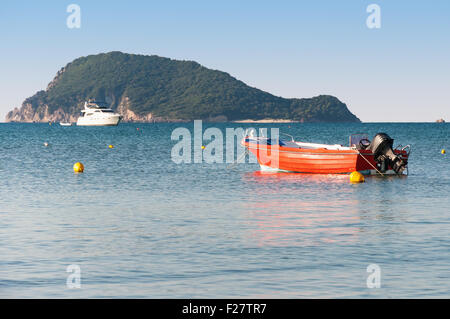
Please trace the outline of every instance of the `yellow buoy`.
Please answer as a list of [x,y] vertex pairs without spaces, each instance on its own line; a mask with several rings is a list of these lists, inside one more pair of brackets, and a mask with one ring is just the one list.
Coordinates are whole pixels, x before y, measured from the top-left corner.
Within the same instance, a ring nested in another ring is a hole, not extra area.
[[445,154],[446,153],[445,149],[442,149],[441,152],[441,154]]
[[202,146],[202,149],[205,149],[205,146]]
[[113,145],[109,145],[109,149],[110,147],[111,149],[115,147]]
[[360,183],[365,182],[365,179],[363,175],[359,172],[357,171],[355,171],[350,174],[350,182],[355,183]]
[[78,162],[74,164],[73,169],[75,173],[82,173],[84,170],[84,165],[80,162]]

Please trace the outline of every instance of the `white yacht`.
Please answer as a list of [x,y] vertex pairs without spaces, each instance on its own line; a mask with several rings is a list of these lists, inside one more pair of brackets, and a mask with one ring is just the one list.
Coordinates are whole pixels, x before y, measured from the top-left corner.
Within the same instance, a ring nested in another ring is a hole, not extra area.
[[78,118],[77,123],[78,126],[114,126],[118,125],[122,117],[120,114],[114,112],[113,110],[102,105],[98,102],[90,102],[85,102],[84,109],[81,111],[82,115]]

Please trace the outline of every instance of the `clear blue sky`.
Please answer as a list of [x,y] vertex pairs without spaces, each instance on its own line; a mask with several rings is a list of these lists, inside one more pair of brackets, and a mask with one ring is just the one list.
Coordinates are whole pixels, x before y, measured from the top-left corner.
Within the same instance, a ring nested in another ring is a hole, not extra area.
[[[4,120],[6,113],[14,107],[19,107],[25,98],[46,87],[59,69],[77,57],[116,50],[130,53],[153,54],[183,60],[194,60],[207,67],[225,71],[250,85],[282,97],[309,97],[321,94],[335,95],[348,105],[349,109],[364,121],[433,121],[441,117],[450,120],[450,1],[361,0],[271,1],[253,0],[157,1],[126,1],[76,0],[40,1],[2,0],[0,4],[0,121]],[[71,2],[81,6],[81,29],[70,29],[66,27],[67,7]],[[374,3],[381,7],[381,29],[370,29],[366,27],[367,6]]]

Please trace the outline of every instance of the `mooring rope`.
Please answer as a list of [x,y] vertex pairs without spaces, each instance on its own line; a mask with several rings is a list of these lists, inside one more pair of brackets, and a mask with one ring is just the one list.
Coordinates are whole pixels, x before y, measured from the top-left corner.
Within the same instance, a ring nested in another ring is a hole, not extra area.
[[358,151],[359,156],[360,154],[361,156],[364,160],[366,160],[367,163],[369,163],[369,165],[375,169],[381,176],[384,176],[384,174],[379,171],[374,165],[373,167],[373,164],[367,159],[359,152]]

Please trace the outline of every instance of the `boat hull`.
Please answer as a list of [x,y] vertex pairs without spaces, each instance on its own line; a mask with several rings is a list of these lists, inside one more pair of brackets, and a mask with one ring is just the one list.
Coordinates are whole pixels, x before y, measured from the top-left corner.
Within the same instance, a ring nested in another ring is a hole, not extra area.
[[121,117],[119,116],[110,116],[106,118],[90,117],[80,117],[77,122],[77,126],[116,126],[119,124]]
[[[323,149],[306,149],[257,144],[243,142],[243,144],[251,153],[255,155],[262,170],[275,170],[289,172],[307,173],[328,174],[348,174],[355,171],[358,171],[364,174],[377,174],[376,163],[374,159],[374,155],[368,150],[360,150],[353,149],[349,150]],[[400,155],[402,159],[407,159],[406,151],[396,150],[397,155]],[[382,174],[396,174],[390,167]]]

